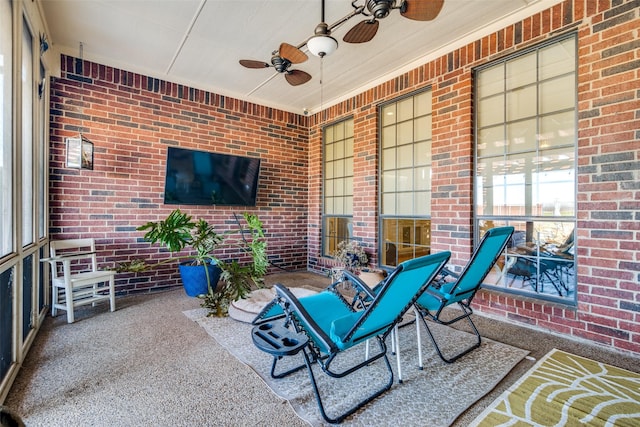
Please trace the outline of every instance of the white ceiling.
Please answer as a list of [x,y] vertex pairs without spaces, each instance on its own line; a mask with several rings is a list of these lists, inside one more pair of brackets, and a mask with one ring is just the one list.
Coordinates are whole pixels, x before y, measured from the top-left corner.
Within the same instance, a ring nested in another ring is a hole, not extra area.
[[[313,33],[316,26],[321,20],[321,0],[40,0],[49,34],[53,52],[67,54],[87,60],[292,112],[301,113],[306,109],[311,112],[331,105],[448,52],[460,46],[557,3],[562,0],[445,0],[443,9],[435,20],[427,22],[414,21],[404,17],[396,10],[381,21],[377,35],[369,43],[349,44],[341,40],[350,28],[366,18],[360,15],[335,28],[332,34],[339,42],[338,50],[322,60],[309,54],[309,60],[290,68],[304,70],[314,77],[308,83],[293,87],[274,68],[250,69],[241,66],[238,61],[244,59],[270,62],[271,54],[283,41],[296,46],[304,43]],[[330,26],[352,11],[351,0],[326,0],[325,20]],[[356,5],[362,5],[365,0],[357,0]]]

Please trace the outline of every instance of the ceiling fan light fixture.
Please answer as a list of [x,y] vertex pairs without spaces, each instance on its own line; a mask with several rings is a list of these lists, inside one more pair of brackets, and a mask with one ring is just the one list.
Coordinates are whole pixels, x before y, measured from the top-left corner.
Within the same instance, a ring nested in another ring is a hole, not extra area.
[[325,56],[329,55],[337,50],[338,44],[337,40],[330,35],[327,24],[323,22],[316,27],[315,34],[306,43],[307,47],[312,54],[321,58]]
[[317,35],[310,38],[307,42],[307,46],[310,52],[314,55],[319,57],[323,57],[329,55],[337,50],[338,44],[337,40],[331,36],[325,35]]

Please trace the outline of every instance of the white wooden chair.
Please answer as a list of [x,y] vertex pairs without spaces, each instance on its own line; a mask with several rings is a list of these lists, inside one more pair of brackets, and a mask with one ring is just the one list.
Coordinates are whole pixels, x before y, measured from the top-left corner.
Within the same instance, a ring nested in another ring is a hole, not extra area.
[[58,308],[66,311],[68,323],[74,323],[74,308],[83,305],[90,304],[95,305],[99,301],[110,300],[110,310],[115,311],[115,288],[114,281],[115,271],[105,270],[98,270],[96,257],[95,242],[93,238],[81,239],[59,240],[50,242],[50,257],[42,260],[50,263],[51,267],[52,297],[52,316],[56,316]]

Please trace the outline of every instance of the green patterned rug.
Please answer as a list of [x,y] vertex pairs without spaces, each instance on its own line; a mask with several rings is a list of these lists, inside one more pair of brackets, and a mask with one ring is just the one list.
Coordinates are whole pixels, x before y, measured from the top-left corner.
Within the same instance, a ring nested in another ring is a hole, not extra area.
[[575,426],[579,425],[598,426],[640,426],[640,374],[554,349],[546,355],[525,375],[475,419],[470,426]]

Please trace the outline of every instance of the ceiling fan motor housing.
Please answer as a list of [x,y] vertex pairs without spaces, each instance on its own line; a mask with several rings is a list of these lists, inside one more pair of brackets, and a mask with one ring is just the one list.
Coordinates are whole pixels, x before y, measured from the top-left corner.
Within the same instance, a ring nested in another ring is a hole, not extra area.
[[376,19],[380,19],[384,18],[389,14],[395,3],[395,0],[366,0],[366,7],[369,11]]
[[277,72],[282,73],[284,73],[291,64],[289,61],[283,58],[278,55],[275,55],[271,57],[271,62]]

